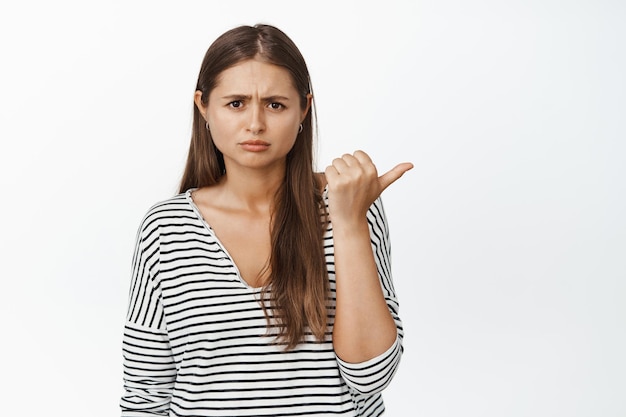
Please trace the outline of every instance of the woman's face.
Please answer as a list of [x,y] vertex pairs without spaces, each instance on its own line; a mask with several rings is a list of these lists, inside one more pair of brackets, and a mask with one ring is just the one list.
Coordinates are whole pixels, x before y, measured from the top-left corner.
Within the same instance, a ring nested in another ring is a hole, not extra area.
[[215,145],[223,154],[227,171],[238,166],[259,169],[284,169],[286,155],[292,149],[298,134],[299,126],[310,107],[311,96],[309,96],[306,109],[302,109],[299,95],[293,84],[290,73],[284,68],[254,59],[244,61],[223,71],[218,78],[216,86],[210,93],[207,106],[202,105],[200,92],[196,92],[195,102],[201,112],[206,118]]

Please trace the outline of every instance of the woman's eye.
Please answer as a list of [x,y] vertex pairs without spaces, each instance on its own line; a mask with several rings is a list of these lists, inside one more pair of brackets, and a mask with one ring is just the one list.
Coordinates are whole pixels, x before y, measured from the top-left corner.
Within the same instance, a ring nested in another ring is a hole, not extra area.
[[280,110],[284,108],[284,106],[280,103],[270,103],[270,105],[269,105],[272,110]]
[[243,104],[242,101],[238,100],[231,102],[229,104],[230,107],[234,108],[238,108],[242,107]]

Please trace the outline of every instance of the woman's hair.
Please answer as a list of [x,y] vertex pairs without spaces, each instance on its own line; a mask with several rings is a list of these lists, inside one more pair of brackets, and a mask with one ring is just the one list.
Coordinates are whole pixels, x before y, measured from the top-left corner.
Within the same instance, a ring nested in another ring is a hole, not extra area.
[[[313,108],[307,113],[302,125],[302,130],[286,157],[286,171],[284,180],[277,192],[272,210],[271,233],[272,248],[269,263],[270,276],[262,291],[263,300],[269,300],[273,310],[271,319],[277,324],[279,332],[278,337],[291,349],[301,341],[308,328],[318,340],[323,340],[327,329],[328,278],[323,247],[323,235],[326,224],[326,211],[322,201],[321,187],[313,171]],[[289,37],[277,28],[268,25],[239,26],[222,34],[208,49],[201,66],[196,89],[202,93],[202,102],[206,105],[212,90],[216,85],[223,71],[245,60],[256,59],[285,68],[290,74],[300,98],[301,109],[305,109],[312,90],[307,66],[299,50]],[[186,165],[179,191],[215,185],[226,172],[222,153],[216,148],[204,119],[198,108],[194,106],[192,136]],[[262,302],[266,317],[271,320],[264,301]]]

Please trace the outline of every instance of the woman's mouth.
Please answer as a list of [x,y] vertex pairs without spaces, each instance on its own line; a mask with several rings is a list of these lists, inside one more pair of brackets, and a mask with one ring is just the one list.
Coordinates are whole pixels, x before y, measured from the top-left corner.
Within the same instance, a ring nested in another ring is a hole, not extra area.
[[270,146],[270,143],[266,142],[265,141],[256,139],[257,140],[249,140],[242,142],[238,143],[244,150],[252,152],[259,152],[267,150]]

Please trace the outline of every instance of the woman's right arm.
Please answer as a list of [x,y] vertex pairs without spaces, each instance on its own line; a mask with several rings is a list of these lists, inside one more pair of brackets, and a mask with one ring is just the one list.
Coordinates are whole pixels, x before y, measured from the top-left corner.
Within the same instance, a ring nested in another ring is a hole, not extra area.
[[167,416],[169,412],[171,395],[176,375],[176,370],[165,324],[161,292],[158,283],[159,255],[159,238],[158,221],[149,215],[144,220],[138,233],[132,266],[132,276],[129,294],[129,301],[123,340],[123,353],[124,391],[120,403],[123,417],[153,416],[158,415]]

